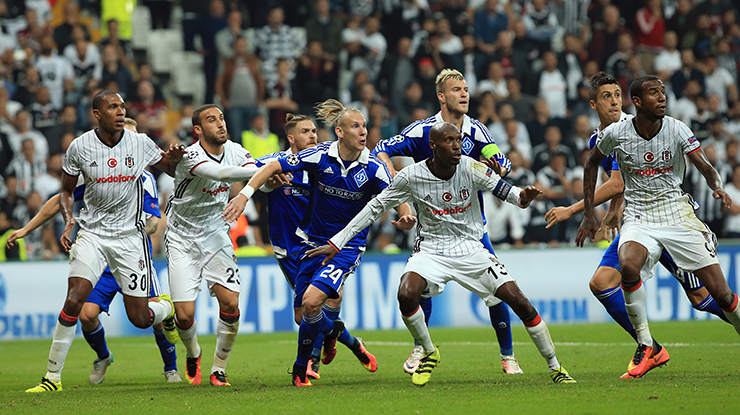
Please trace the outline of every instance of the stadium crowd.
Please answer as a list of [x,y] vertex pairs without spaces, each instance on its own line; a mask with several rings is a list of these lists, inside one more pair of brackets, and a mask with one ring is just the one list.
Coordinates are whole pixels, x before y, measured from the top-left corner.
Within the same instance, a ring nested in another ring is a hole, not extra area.
[[[519,210],[487,195],[488,233],[494,244],[555,244],[573,242],[579,218],[545,229],[545,213],[553,207],[567,205],[583,198],[582,175],[590,135],[599,122],[589,103],[587,79],[600,70],[616,77],[625,93],[624,111],[634,112],[626,88],[634,78],[656,73],[666,85],[668,114],[686,123],[696,134],[710,161],[725,179],[727,192],[740,201],[740,107],[738,75],[740,70],[740,25],[737,2],[730,0],[469,0],[274,0],[150,1],[139,2],[139,7],[148,7],[153,31],[181,27],[184,47],[203,56],[204,102],[220,104],[226,116],[229,135],[257,157],[288,147],[283,130],[286,112],[313,114],[314,104],[332,97],[360,110],[368,121],[368,147],[395,135],[412,122],[429,118],[439,110],[434,78],[443,68],[455,68],[464,74],[470,93],[470,116],[484,124],[513,165],[506,180],[519,186],[533,183],[544,192],[528,210]],[[128,116],[137,121],[139,131],[148,134],[164,149],[174,142],[189,144],[194,140],[190,118],[197,98],[176,95],[168,73],[155,73],[147,54],[132,47],[131,13],[102,1],[0,0],[0,243],[10,230],[25,225],[60,188],[62,156],[73,139],[96,125],[90,109],[91,96],[103,89],[118,90],[127,102]],[[697,214],[718,236],[740,238],[740,210],[723,212],[699,172],[692,167],[684,184],[701,205]],[[18,250],[6,255],[31,259],[58,258],[61,219],[30,234]],[[239,227],[249,245],[269,246],[264,200],[247,209],[248,226]],[[413,239],[383,219],[372,227],[376,249],[408,248]],[[161,174],[158,179],[162,210],[173,180]],[[330,129],[319,128],[319,141],[336,139]],[[152,239],[156,255],[162,255],[161,235]],[[409,161],[398,160],[397,170]]]

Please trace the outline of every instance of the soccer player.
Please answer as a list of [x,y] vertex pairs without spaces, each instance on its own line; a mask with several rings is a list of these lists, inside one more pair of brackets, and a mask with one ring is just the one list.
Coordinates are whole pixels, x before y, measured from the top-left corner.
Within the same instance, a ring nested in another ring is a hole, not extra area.
[[[75,335],[75,328],[84,303],[106,267],[108,265],[122,291],[129,320],[138,328],[147,328],[173,316],[174,310],[170,299],[163,295],[158,302],[148,302],[153,277],[143,214],[144,188],[141,176],[146,166],[152,165],[169,174],[173,174],[174,164],[182,155],[181,150],[173,145],[165,155],[148,136],[124,130],[125,103],[117,91],[105,90],[95,95],[92,102],[93,113],[100,126],[83,134],[72,142],[63,160],[64,175],[59,200],[65,227],[60,243],[71,254],[67,296],[55,329],[46,372],[39,385],[25,391],[33,393],[62,390],[61,373],[66,357]],[[84,196],[85,207],[76,221],[73,217],[74,192],[81,173],[87,186]],[[78,220],[81,228],[73,245],[69,236]]]
[[202,379],[200,366],[202,350],[197,340],[195,314],[195,301],[200,290],[201,281],[205,278],[211,296],[217,297],[219,305],[219,318],[216,329],[216,348],[213,365],[210,372],[210,384],[218,386],[230,386],[225,371],[238,330],[240,317],[239,306],[240,283],[237,260],[228,232],[230,226],[219,217],[228,200],[231,183],[251,178],[257,168],[249,152],[240,145],[229,140],[223,114],[217,105],[207,104],[195,110],[192,116],[193,127],[199,141],[186,148],[187,153],[177,165],[173,194],[169,197],[166,212],[168,220],[165,236],[165,243],[168,265],[170,289],[175,309],[175,321],[180,338],[186,348],[186,379],[189,384],[198,385]]
[[325,263],[342,253],[350,240],[377,219],[392,206],[412,200],[417,208],[419,224],[413,253],[406,264],[398,292],[398,299],[404,322],[413,336],[424,347],[424,355],[412,377],[413,384],[423,386],[430,381],[431,372],[441,359],[440,352],[433,344],[418,301],[426,289],[433,296],[440,294],[449,281],[456,281],[465,288],[481,297],[489,306],[502,300],[521,318],[531,338],[548,364],[552,380],[556,383],[576,383],[559,362],[547,326],[497,257],[489,252],[480,242],[485,230],[475,190],[488,190],[500,199],[524,208],[542,192],[533,186],[522,189],[508,184],[487,166],[471,158],[462,155],[463,135],[456,126],[450,123],[437,123],[431,128],[429,136],[433,157],[405,168],[395,177],[391,185],[373,200],[343,229],[329,240],[328,244],[308,252],[309,257],[326,255]]
[[[274,255],[287,281],[294,291],[296,287],[296,279],[301,261],[300,253],[303,247],[302,240],[295,232],[308,211],[310,188],[307,172],[300,172],[292,177],[289,185],[282,185],[274,189],[263,186],[260,190],[268,192],[268,204],[270,235]],[[290,145],[290,149],[261,157],[256,160],[256,165],[260,167],[279,158],[294,154],[317,145],[317,130],[312,119],[305,115],[295,115],[287,113],[284,129]],[[319,333],[312,352],[310,364],[307,368],[307,376],[319,380],[319,367],[321,348],[324,337],[323,333]],[[339,318],[341,299],[330,299],[323,306],[324,314],[332,321]],[[300,297],[294,296],[294,316],[296,324],[300,325],[303,313]],[[327,356],[332,355],[331,350]]]
[[718,262],[716,236],[694,214],[694,200],[679,189],[685,172],[685,155],[695,165],[705,178],[714,195],[726,207],[731,206],[732,201],[724,190],[721,178],[709,162],[691,130],[678,120],[665,116],[666,108],[665,88],[661,80],[654,76],[641,76],[631,83],[629,91],[638,114],[631,120],[613,124],[601,131],[594,147],[587,160],[584,173],[584,218],[577,233],[576,244],[581,246],[588,235],[594,238],[597,226],[594,216],[594,190],[599,163],[614,150],[625,185],[625,198],[627,202],[618,253],[621,270],[621,283],[629,318],[636,331],[638,346],[624,377],[640,377],[664,361],[665,350],[655,345],[649,329],[646,312],[646,297],[642,281],[653,276],[655,266],[664,248],[680,268],[694,273],[707,288],[732,325],[740,334],[740,313],[737,295],[730,290]]
[[[620,287],[621,273],[618,257],[619,235],[617,235],[609,246],[589,283],[592,293],[602,304],[613,319],[637,341],[637,335],[630,321],[624,303],[624,296]],[[592,108],[596,110],[600,124],[591,136],[590,145],[593,149],[599,132],[613,123],[632,119],[633,116],[622,113],[621,88],[615,78],[602,72],[591,76],[589,90]],[[695,309],[709,312],[727,321],[726,317],[707,290],[693,274],[680,270],[665,250],[663,250],[659,262],[678,280]],[[622,194],[624,187],[618,164],[611,153],[600,164],[609,176],[608,181],[596,190],[594,195],[595,205],[598,205],[612,198],[610,213],[622,206],[623,199]],[[584,201],[579,201],[568,207],[555,207],[546,213],[547,228],[570,218],[574,215],[583,211]],[[600,229],[608,228],[609,217],[618,218],[618,215],[607,215]],[[670,360],[666,351],[663,364]],[[619,228],[617,219],[615,226]],[[656,344],[656,348],[661,346]]]
[[[109,268],[106,268],[84,304],[80,315],[83,335],[90,346],[97,354],[89,380],[93,384],[103,383],[107,368],[113,361],[113,357],[107,347],[104,328],[98,318],[99,314],[104,311],[108,314],[110,304],[117,293],[122,292]],[[146,218],[145,230],[148,236],[155,232],[160,218],[158,195],[155,177],[145,169],[142,176],[145,191],[143,209]],[[164,363],[164,376],[168,382],[180,382],[181,378],[176,366],[176,353],[175,346],[164,335],[162,323],[153,326],[155,339]],[[8,246],[12,246],[15,240],[24,237],[53,218],[60,211],[59,204],[59,194],[49,199],[35,217],[21,229],[12,232],[8,239]],[[150,289],[150,301],[157,301],[161,290],[159,285],[158,278],[154,275]],[[75,201],[81,201],[84,195],[85,182],[78,179],[78,184],[75,190]],[[124,118],[124,127],[136,133],[136,121],[129,118]],[[149,252],[151,256],[151,243],[149,243]]]
[[[367,137],[366,119],[357,108],[346,108],[338,101],[331,99],[317,105],[318,117],[334,127],[339,141],[321,143],[316,146],[271,162],[260,169],[240,193],[229,204],[222,214],[227,221],[236,219],[255,190],[264,184],[268,177],[278,173],[300,174],[305,171],[310,178],[311,188],[309,210],[297,231],[304,242],[295,289],[296,298],[300,298],[303,311],[299,332],[298,355],[293,367],[292,376],[294,386],[313,386],[307,378],[307,367],[319,332],[325,333],[324,348],[337,340],[349,347],[364,367],[371,372],[377,371],[377,359],[365,349],[362,339],[352,336],[339,319],[332,321],[326,317],[323,307],[328,298],[338,299],[345,281],[359,264],[366,245],[367,232],[362,232],[350,241],[346,250],[327,264],[321,264],[321,260],[304,258],[305,251],[314,246],[318,246],[343,227],[376,195],[390,184],[390,174],[386,166],[371,154],[365,146]],[[412,221],[399,219],[396,223],[401,228],[410,229],[413,225]],[[404,205],[399,207],[400,217],[408,217],[410,206]]]
[[[433,156],[429,144],[429,131],[434,124],[441,122],[449,122],[456,126],[463,135],[462,153],[477,160],[481,157],[491,158],[498,163],[497,172],[504,178],[510,169],[511,163],[501,152],[485,126],[467,115],[470,98],[466,81],[460,71],[449,69],[443,69],[436,78],[437,97],[441,108],[439,113],[425,120],[416,122],[408,126],[398,135],[380,142],[372,153],[386,163],[392,175],[396,175],[390,157],[395,156],[408,156],[418,162]],[[502,367],[505,373],[514,374],[523,373],[514,355],[510,322],[510,315],[507,307],[494,298],[494,303],[489,308],[489,315],[499,343]],[[421,345],[415,344],[413,351],[402,367],[408,373],[413,374],[423,353]],[[431,316],[432,308],[432,298],[423,298],[422,306],[427,324]],[[481,242],[493,254],[493,247],[486,232]],[[478,195],[482,207],[482,196]],[[481,214],[485,223],[485,217],[481,209]]]

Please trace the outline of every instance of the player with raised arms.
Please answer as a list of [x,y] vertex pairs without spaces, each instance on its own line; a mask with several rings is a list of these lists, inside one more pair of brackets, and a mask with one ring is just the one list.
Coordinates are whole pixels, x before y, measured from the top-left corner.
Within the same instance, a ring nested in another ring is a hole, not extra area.
[[240,318],[239,303],[240,281],[238,271],[238,264],[229,235],[229,224],[218,218],[228,200],[231,183],[249,179],[258,170],[250,153],[239,144],[229,140],[223,113],[217,105],[207,103],[193,111],[192,122],[199,141],[186,148],[187,153],[177,165],[173,195],[169,197],[166,212],[168,219],[165,239],[170,289],[175,308],[175,320],[178,333],[186,349],[186,379],[189,384],[198,385],[202,379],[200,364],[202,351],[197,339],[197,324],[195,320],[195,301],[199,293],[202,280],[206,280],[210,295],[217,298],[219,306],[219,318],[216,327],[216,347],[213,365],[210,372],[210,384],[218,386],[230,386],[225,371],[238,331]]
[[[107,346],[104,329],[98,317],[101,312],[109,313],[109,307],[116,294],[122,292],[109,268],[106,268],[83,306],[80,317],[83,335],[88,344],[97,354],[89,380],[93,384],[103,383],[108,366],[113,362],[113,356]],[[145,191],[143,209],[146,218],[145,229],[147,235],[153,234],[157,229],[160,217],[158,194],[156,186],[156,178],[145,169],[142,176]],[[182,381],[176,366],[176,349],[174,344],[168,340],[163,331],[163,323],[153,326],[155,339],[164,363],[164,375],[167,381],[173,383]],[[14,231],[9,235],[7,243],[11,247],[16,240],[24,237],[50,220],[60,211],[59,202],[59,194],[53,196],[45,203],[40,211],[22,228]],[[161,290],[156,274],[152,279],[149,301],[159,301]],[[84,194],[85,184],[79,176],[78,185],[75,191],[75,201],[82,201]],[[136,133],[136,121],[127,117],[124,121],[124,127]],[[151,256],[151,241],[148,239]]]
[[[613,319],[637,341],[637,336],[627,314],[622,290],[620,286],[621,274],[618,257],[619,235],[617,234],[604,254],[602,260],[588,284],[592,293],[602,304]],[[622,113],[622,101],[621,88],[615,78],[600,71],[591,77],[589,86],[590,104],[599,117],[600,123],[591,136],[589,144],[593,149],[600,131],[616,122],[630,121],[634,116]],[[619,230],[619,218],[618,211],[622,206],[624,185],[618,164],[611,153],[600,164],[609,177],[608,181],[594,192],[595,206],[611,199],[611,205],[600,229],[606,232],[605,237],[610,238],[612,229]],[[664,249],[659,261],[679,282],[695,309],[709,312],[727,321],[726,317],[707,290],[694,275],[679,268]],[[546,213],[547,228],[570,218],[574,215],[583,211],[584,204],[582,200],[567,207],[555,207]],[[667,363],[669,356],[666,351],[659,362],[653,362],[655,367]],[[662,347],[656,343],[656,349]]]
[[[373,151],[376,156],[387,164],[392,176],[395,172],[390,157],[397,156],[411,157],[417,162],[427,159],[432,156],[429,141],[429,132],[432,126],[440,122],[448,122],[456,126],[463,135],[462,153],[477,160],[482,157],[494,160],[496,172],[504,178],[510,169],[511,163],[499,149],[487,128],[483,124],[467,115],[470,98],[466,81],[459,71],[451,69],[443,69],[436,78],[436,91],[441,111],[430,118],[413,123],[404,129],[400,134],[380,142]],[[514,355],[509,310],[505,305],[501,305],[499,300],[495,299],[489,307],[489,316],[500,346],[500,354],[503,371],[509,374],[519,374],[523,373]],[[410,374],[414,373],[423,352],[420,344],[415,344],[413,351],[403,365],[403,369]],[[430,297],[422,299],[421,306],[425,315],[425,322],[428,324],[432,311],[432,301]],[[486,232],[480,242],[493,254],[494,250]],[[482,197],[479,193],[478,197],[482,208]],[[485,225],[485,216],[481,209],[481,213]]]
[[[153,269],[145,226],[143,207],[145,190],[141,177],[145,168],[151,164],[169,174],[174,175],[174,166],[182,155],[182,149],[174,145],[164,154],[148,136],[124,129],[125,103],[117,91],[105,90],[95,95],[92,101],[93,114],[100,126],[83,134],[72,142],[63,159],[64,174],[59,201],[65,227],[60,241],[70,255],[70,264],[67,295],[55,329],[47,366],[47,372],[38,385],[25,391],[32,393],[62,390],[61,373],[67,354],[75,336],[75,328],[84,304],[104,270],[108,265],[122,291],[128,318],[138,328],[149,328],[173,317],[174,310],[171,300],[163,295],[158,302],[148,302],[153,276]],[[86,185],[84,197],[85,206],[77,219],[73,218],[73,202],[80,173]],[[73,245],[70,236],[76,222],[80,224],[80,230]]]
[[[339,141],[321,143],[316,146],[271,162],[261,168],[238,195],[231,201],[222,214],[227,221],[236,219],[255,190],[264,184],[270,176],[280,173],[299,174],[304,171],[308,172],[311,188],[309,209],[297,232],[304,242],[295,289],[296,297],[301,299],[303,314],[299,328],[298,355],[292,369],[293,385],[298,386],[313,386],[307,378],[307,367],[319,333],[325,333],[325,344],[337,340],[349,347],[364,367],[371,372],[377,371],[377,359],[365,349],[362,339],[352,336],[339,318],[333,321],[327,318],[323,306],[329,298],[338,299],[343,285],[359,264],[366,246],[367,232],[362,232],[350,241],[346,250],[327,264],[322,264],[320,259],[303,258],[308,249],[323,244],[328,238],[341,229],[376,195],[388,186],[391,179],[387,167],[366,149],[367,130],[366,121],[361,112],[355,108],[346,108],[338,101],[331,99],[317,105],[318,117],[334,127]],[[413,226],[408,205],[399,206],[400,218],[396,225],[409,230]]]
[[382,192],[349,222],[346,227],[328,240],[328,244],[308,252],[309,257],[325,257],[324,264],[343,253],[350,241],[393,206],[410,201],[416,205],[419,224],[413,252],[406,265],[398,291],[398,300],[404,322],[414,338],[424,349],[424,354],[412,378],[413,385],[422,386],[429,382],[432,371],[440,361],[440,352],[433,344],[418,301],[426,290],[433,296],[441,294],[449,281],[455,281],[484,300],[487,306],[504,300],[522,320],[529,335],[547,362],[552,380],[556,383],[576,383],[558,361],[548,328],[507,270],[481,243],[484,227],[476,191],[481,190],[489,191],[502,200],[525,208],[542,192],[531,185],[522,190],[505,182],[491,168],[471,158],[462,155],[463,135],[456,126],[450,123],[436,123],[430,130],[430,147],[433,153],[432,157],[401,170],[387,189]]
[[581,247],[586,237],[593,239],[598,228],[594,215],[594,191],[599,165],[613,151],[625,184],[624,196],[627,202],[618,250],[622,287],[629,319],[636,331],[638,346],[624,377],[640,377],[666,360],[668,354],[653,339],[649,329],[646,310],[646,296],[642,281],[651,278],[663,250],[667,251],[680,269],[692,272],[704,284],[731,324],[740,334],[740,313],[737,295],[730,290],[718,262],[716,236],[694,214],[695,201],[680,189],[686,166],[685,155],[695,165],[705,178],[715,197],[727,208],[733,203],[724,190],[720,176],[707,159],[697,139],[688,127],[680,121],[665,115],[666,109],[665,87],[660,79],[654,76],[641,76],[630,84],[630,94],[638,114],[631,120],[615,123],[600,131],[596,144],[589,155],[584,169],[584,218],[577,233],[576,244]]

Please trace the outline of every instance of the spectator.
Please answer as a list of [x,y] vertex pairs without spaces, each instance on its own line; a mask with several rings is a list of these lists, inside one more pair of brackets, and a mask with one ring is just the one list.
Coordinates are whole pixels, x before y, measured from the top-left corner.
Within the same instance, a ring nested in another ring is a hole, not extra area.
[[574,154],[581,154],[582,151],[590,149],[589,142],[593,130],[592,125],[587,115],[580,115],[574,119],[574,126],[573,133],[568,140],[564,143],[572,150]]
[[314,6],[316,12],[306,22],[307,42],[319,41],[325,52],[335,57],[339,54],[342,45],[341,40],[341,35],[344,25],[342,21],[330,13],[330,5],[329,0],[317,0]]
[[654,68],[656,72],[667,72],[671,74],[681,69],[681,53],[677,50],[678,38],[676,33],[672,31],[666,31],[664,35],[664,48],[657,55],[654,62]]
[[427,100],[423,99],[423,91],[421,86],[418,81],[413,81],[405,87],[405,94],[402,100],[394,108],[397,120],[399,125],[410,125],[415,119],[414,113],[416,110],[421,108],[429,114],[433,113],[435,111],[435,107]]
[[435,80],[438,72],[432,60],[428,58],[424,58],[419,61],[419,82],[422,87],[423,95],[423,99],[432,102],[436,102],[437,97]]
[[522,16],[522,21],[526,27],[528,36],[535,41],[538,45],[541,53],[551,49],[552,39],[558,32],[560,27],[558,23],[556,15],[552,13],[545,0],[532,0],[530,5]]
[[277,7],[270,10],[268,17],[268,25],[258,29],[255,32],[255,43],[257,47],[257,54],[263,61],[263,65],[262,70],[265,81],[268,86],[276,84],[279,76],[278,71],[278,60],[283,59],[288,61],[290,67],[295,59],[300,55],[305,45],[298,41],[298,37],[295,31],[291,28],[283,23],[284,19],[284,14],[282,8]]
[[450,22],[446,19],[442,18],[437,23],[437,31],[441,37],[440,46],[440,52],[446,55],[452,55],[460,53],[463,51],[463,45],[461,39],[451,31]]
[[718,111],[724,114],[728,109],[728,102],[734,105],[738,100],[738,90],[733,76],[726,68],[719,66],[719,61],[715,55],[710,55],[705,61],[705,82],[707,94],[716,94],[719,98],[719,106]]
[[258,113],[251,119],[251,128],[243,132],[241,137],[243,147],[247,149],[254,158],[280,151],[280,145],[278,136],[267,128],[267,122],[262,114]]
[[505,99],[499,102],[499,105],[509,104],[513,107],[515,119],[525,124],[535,118],[535,114],[534,104],[536,99],[531,95],[522,93],[520,82],[515,77],[507,80],[508,97]]
[[706,58],[711,51],[717,39],[717,31],[713,28],[710,16],[706,14],[699,14],[697,17],[697,31],[696,40],[693,46],[693,50],[696,57],[700,59]]
[[[138,122],[137,128],[144,131],[147,131],[150,136],[155,139],[161,138],[164,131],[167,125],[167,105],[164,101],[156,99],[154,87],[151,82],[147,80],[143,80],[138,85],[136,95],[129,102],[129,115]],[[142,118],[138,115],[143,114],[146,116]]]
[[231,58],[235,55],[234,42],[241,37],[247,39],[247,31],[242,28],[242,13],[238,10],[233,10],[228,13],[227,26],[216,33],[215,37],[215,41],[220,61]]
[[[178,128],[175,134],[179,142],[186,145],[190,145],[197,138],[193,130],[192,117],[194,110],[192,105],[183,105],[180,109],[180,120],[178,124]],[[236,139],[232,138],[236,135],[231,134],[231,139],[238,142],[241,136],[236,136]],[[234,130],[229,124],[227,131]],[[244,121],[250,122],[252,118]]]
[[[536,186],[543,191],[541,203],[538,203],[536,209],[542,219],[546,212],[540,212],[539,209],[543,208],[548,210],[555,206],[567,206],[570,202],[568,198],[570,194],[571,190],[572,173],[568,167],[566,160],[568,156],[562,153],[552,153],[548,162],[541,170],[536,173]],[[534,241],[541,242],[547,242],[550,246],[554,246],[561,242],[566,242],[567,221],[557,224],[549,229],[544,229],[544,225],[530,235]],[[541,225],[539,217],[537,221],[533,220],[529,225]]]
[[633,41],[631,35],[628,33],[622,33],[618,39],[617,51],[608,58],[605,67],[605,72],[617,79],[623,91],[629,90],[627,80],[627,61],[633,57]]
[[[53,155],[46,160],[46,171],[37,177],[35,183],[35,190],[41,197],[41,201],[46,201],[52,196],[60,192],[61,188],[62,166],[62,155],[58,153]],[[21,222],[24,224],[29,222]]]
[[716,47],[717,51],[716,56],[720,66],[728,70],[737,84],[738,78],[738,62],[740,54],[736,53],[732,54],[730,43],[728,39],[724,38],[718,40]]
[[664,45],[663,41],[665,30],[665,21],[663,17],[663,12],[661,4],[661,0],[646,0],[646,5],[637,11],[636,18],[636,29],[638,49],[640,57],[644,64],[646,72],[652,73],[654,69],[654,60],[658,53],[663,49]]
[[[56,27],[53,32],[53,40],[56,44],[59,51],[63,51],[68,45],[73,43],[72,33],[74,26],[80,23],[79,18],[79,6],[74,2],[69,0],[63,7],[63,23]],[[89,41],[90,37],[88,26],[82,25],[82,28],[85,34],[85,38]]]
[[[734,202],[730,208],[731,209],[723,209],[723,213],[727,215],[725,220],[723,236],[727,238],[738,239],[740,238],[740,204]],[[732,171],[732,181],[725,186],[725,190],[732,200],[740,200],[740,164],[734,164]]]
[[9,92],[4,84],[0,83],[0,129],[12,123],[12,121],[16,114],[24,106],[20,103],[9,99]]
[[551,51],[547,51],[543,57],[543,69],[539,76],[539,95],[545,99],[553,117],[565,118],[567,112],[567,84],[564,75],[557,69],[557,55]]
[[35,67],[39,72],[42,83],[49,88],[50,97],[54,107],[60,109],[63,105],[65,92],[73,90],[74,72],[71,64],[61,56],[54,54],[53,43],[54,42],[51,36],[47,35],[42,38],[40,54],[36,60]]
[[376,94],[376,90],[373,84],[368,82],[359,86],[360,95],[359,100],[354,102],[350,103],[349,107],[353,107],[358,109],[362,113],[367,121],[370,117],[370,110],[372,105],[378,101]]
[[675,12],[666,23],[666,30],[675,32],[678,38],[679,49],[692,49],[696,39],[696,13],[694,9],[694,0],[677,0]]
[[[423,22],[421,29],[415,32],[412,37],[408,55],[418,60],[421,56],[426,55],[430,48],[429,43],[429,39],[432,33],[436,32],[436,20],[428,16]],[[347,32],[346,36],[350,36],[352,34],[346,31],[350,28],[350,25],[355,25],[355,20],[349,20],[347,27],[343,31],[343,42],[348,43],[345,39],[345,32]]]
[[701,88],[701,93],[705,92],[705,74],[695,66],[694,52],[690,49],[685,49],[681,51],[681,61],[682,65],[680,70],[675,72],[671,77],[671,81],[672,89],[676,95],[677,98],[680,98],[687,82],[691,79],[697,80]]
[[533,155],[531,141],[525,124],[515,119],[515,115],[513,107],[509,104],[504,104],[500,106],[498,111],[499,121],[488,125],[489,130],[491,134],[496,140],[499,147],[504,154],[508,154],[511,149],[516,150],[525,160],[524,165],[529,167]]
[[46,138],[38,130],[31,128],[32,122],[31,115],[28,110],[20,109],[16,114],[13,124],[13,128],[9,129],[8,142],[11,152],[17,155],[22,154],[22,143],[26,140],[31,140],[33,144],[34,148],[35,161],[45,161],[49,154],[49,144]]
[[151,65],[147,62],[140,62],[137,68],[136,81],[129,90],[127,96],[134,97],[138,88],[139,83],[145,81],[149,81],[152,85],[155,91],[155,100],[166,101],[162,91],[161,85],[154,75]]
[[478,48],[482,51],[488,54],[493,54],[496,50],[496,43],[498,39],[499,33],[508,29],[509,23],[508,16],[504,13],[498,11],[498,0],[486,0],[484,8],[475,13],[474,18],[474,29],[475,37],[478,43]]
[[50,100],[50,89],[44,86],[38,90],[35,97],[35,101],[29,108],[33,128],[42,133],[48,140],[52,135],[53,130],[57,127],[60,122],[59,118],[60,108],[57,108]]
[[103,65],[99,50],[93,43],[89,42],[83,38],[76,40],[74,44],[69,45],[65,50],[65,58],[71,63],[74,73],[73,83],[74,93],[73,97],[67,101],[71,102],[75,102],[79,101],[79,96],[83,93],[84,87],[89,79],[102,80],[102,73]]
[[16,155],[7,168],[5,172],[6,177],[13,177],[17,180],[16,184],[17,188],[16,192],[19,198],[26,198],[31,192],[35,192],[37,179],[46,171],[45,159],[38,157],[34,145],[34,139],[28,138],[21,142],[21,151]]
[[16,34],[19,48],[30,47],[35,49],[39,48],[38,40],[42,37],[45,31],[45,26],[44,28],[45,21],[40,21],[37,17],[37,12],[33,9],[29,8],[25,10],[24,19],[27,26]]
[[535,101],[534,107],[535,115],[532,120],[526,123],[527,128],[533,148],[545,142],[545,128],[553,121],[551,117],[547,101],[543,98],[539,97]]
[[[723,164],[727,162],[728,158],[727,159],[726,146],[731,141],[737,141],[738,138],[727,131],[721,118],[716,117],[708,121],[708,127],[709,135],[701,143],[702,147],[712,146],[715,152],[715,157],[718,163]],[[727,178],[723,177],[721,178],[724,180]]]
[[126,98],[129,98],[125,91],[129,91],[133,84],[133,78],[131,73],[126,66],[122,64],[116,47],[112,44],[108,44],[103,49],[102,59],[103,65],[102,79],[100,83],[102,85],[106,85],[112,81],[116,83],[118,91]]
[[[528,36],[525,25],[522,21],[517,21],[514,25],[514,36],[513,50],[516,51],[516,59],[512,59],[513,69],[516,74],[517,79],[521,82],[523,92],[531,94],[538,94],[537,76],[533,76],[535,67],[540,67],[535,64],[542,56],[536,42]],[[493,60],[499,60],[496,55]],[[506,62],[501,63],[506,67]]]
[[568,97],[569,103],[578,100],[578,86],[584,79],[581,67],[587,62],[588,55],[584,47],[583,40],[572,34],[566,33],[564,36],[564,50],[558,57],[558,65],[560,70],[564,75],[567,82]]
[[473,96],[481,95],[478,89],[478,82],[485,78],[484,75],[491,56],[478,50],[474,36],[470,34],[462,35],[463,51],[460,53],[444,57],[446,67],[459,70],[464,76],[469,89],[469,94]]
[[280,59],[277,64],[278,77],[272,84],[267,82],[267,98],[265,102],[266,107],[270,110],[270,129],[285,139],[284,134],[285,117],[288,112],[296,112],[298,109],[298,104],[293,100],[292,83],[290,79],[290,65],[286,59]]
[[500,62],[492,61],[488,67],[488,77],[480,81],[477,88],[477,93],[480,94],[486,92],[491,92],[493,95],[495,100],[498,101],[508,98],[509,93],[506,79],[504,78],[503,67]]
[[606,60],[617,50],[618,39],[621,34],[626,32],[629,33],[628,29],[620,22],[620,13],[617,7],[611,5],[604,8],[604,24],[594,25],[592,37],[588,50],[590,58],[596,60],[599,64],[599,68],[604,68],[606,64]]
[[391,105],[397,105],[400,101],[404,99],[406,87],[415,80],[415,65],[413,60],[409,53],[411,42],[410,38],[406,37],[402,37],[398,42],[396,52],[387,54],[382,64],[377,83],[380,94],[388,99]]
[[[511,162],[511,170],[506,178],[508,183],[518,186],[526,186],[529,184],[534,183],[536,179],[534,174],[524,166],[524,161],[521,155],[517,151],[513,150],[506,154]],[[530,209],[514,209],[517,215],[507,216],[510,227],[507,240],[510,239],[513,244],[518,247],[523,247],[524,231],[521,227],[526,228],[530,222],[531,214]],[[489,209],[491,203],[484,203],[484,208]],[[494,234],[501,234],[498,232],[494,229]],[[501,242],[501,238],[497,238],[497,242]],[[485,215],[488,215],[488,210]]]
[[696,108],[697,108],[696,116],[692,118],[690,127],[699,141],[705,140],[709,135],[708,125],[710,120],[716,116],[709,108],[708,99],[707,95],[700,94],[695,99]]
[[119,36],[119,22],[115,19],[109,19],[107,22],[108,34],[108,38],[103,38],[100,42],[100,49],[103,50],[106,46],[111,45],[113,46],[118,56],[119,61],[126,66],[132,56],[132,48],[130,40],[121,39]]
[[573,153],[570,149],[562,143],[562,134],[560,128],[555,125],[548,125],[545,131],[545,143],[538,145],[533,148],[532,168],[533,172],[538,173],[543,168],[549,164],[554,155],[561,154],[565,157],[566,167],[572,168],[576,165]]
[[[204,98],[205,102],[213,102],[213,98],[215,94],[215,85],[219,61],[219,56],[218,49],[216,45],[216,34],[221,30],[227,27],[227,22],[225,18],[225,8],[222,0],[211,0],[209,6],[209,15],[200,18],[192,37],[186,40],[186,49],[192,48],[194,35],[200,35],[202,47],[198,52],[203,56],[204,70],[206,88]],[[261,45],[264,43],[257,43]]]
[[22,106],[26,107],[35,101],[35,95],[40,87],[42,86],[40,75],[38,70],[33,66],[29,66],[24,71],[24,76],[20,79],[16,85],[16,89],[13,95],[13,100],[19,102]]
[[247,52],[247,40],[243,37],[237,37],[233,43],[233,52],[230,57],[223,60],[220,65],[216,83],[216,93],[219,98],[227,119],[228,131],[232,138],[238,140],[246,129],[252,118],[257,112],[258,106],[264,99],[266,87],[259,68],[259,59],[253,54]]
[[478,102],[479,102],[477,108],[475,108],[475,112],[470,115],[478,119],[481,124],[486,125],[493,123],[500,122],[500,120],[496,106],[496,100],[491,92],[485,92],[479,97]]
[[387,50],[387,43],[385,38],[380,31],[380,19],[373,17],[368,17],[365,21],[365,25],[363,35],[360,40],[352,42],[348,47],[351,55],[350,66],[350,70],[354,73],[365,70],[372,81],[376,80],[380,72],[380,69]]

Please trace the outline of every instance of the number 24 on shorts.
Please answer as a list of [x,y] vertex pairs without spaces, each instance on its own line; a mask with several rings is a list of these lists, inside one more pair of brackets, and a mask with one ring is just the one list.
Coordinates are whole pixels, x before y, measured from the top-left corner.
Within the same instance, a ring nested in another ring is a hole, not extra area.
[[343,274],[343,270],[336,268],[333,264],[329,264],[319,275],[321,277],[332,279],[332,281],[335,286]]

